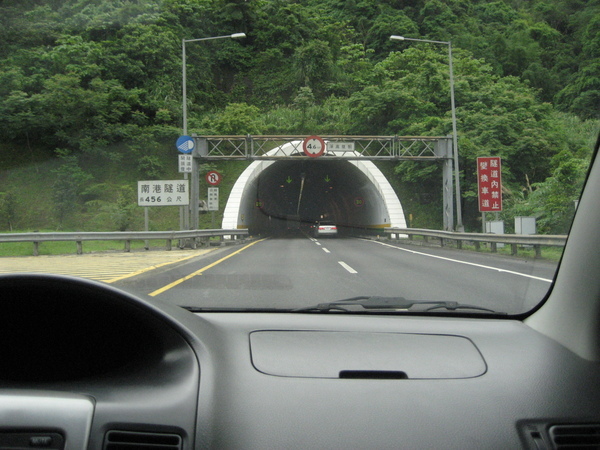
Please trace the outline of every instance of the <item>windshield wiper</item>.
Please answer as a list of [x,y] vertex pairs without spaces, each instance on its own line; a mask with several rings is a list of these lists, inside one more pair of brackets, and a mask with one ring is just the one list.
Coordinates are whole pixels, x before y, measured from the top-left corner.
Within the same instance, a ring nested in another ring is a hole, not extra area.
[[298,308],[292,308],[263,307],[255,308],[249,307],[245,308],[235,307],[211,307],[179,306],[193,313],[203,312],[279,312],[328,312],[339,311],[347,313],[354,313],[375,312],[379,313],[388,312],[428,312],[440,309],[451,311],[469,312],[468,310],[504,315],[508,313],[493,310],[488,308],[451,301],[431,301],[409,300],[402,297],[360,296]]
[[504,312],[499,312],[488,308],[451,301],[430,301],[408,300],[402,297],[361,296],[329,302],[321,303],[311,306],[293,309],[292,312],[328,312],[332,311],[357,312],[356,306],[361,306],[360,311],[376,311],[380,312],[389,311],[396,311],[427,312],[439,309],[444,309],[448,311],[470,310],[481,311],[496,314],[507,314]]
[[179,307],[187,310],[193,313],[210,312],[282,312],[290,311],[285,309],[273,307],[220,307],[206,307],[198,306],[178,305]]

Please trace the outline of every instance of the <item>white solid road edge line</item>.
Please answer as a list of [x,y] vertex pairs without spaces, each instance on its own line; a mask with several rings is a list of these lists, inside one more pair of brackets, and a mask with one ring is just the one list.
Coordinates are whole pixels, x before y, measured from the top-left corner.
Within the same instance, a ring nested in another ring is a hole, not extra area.
[[350,273],[354,274],[359,273],[351,267],[349,265],[342,261],[338,261],[339,264]]
[[535,276],[514,271],[502,269],[496,267],[479,264],[435,255],[407,249],[400,247],[381,242],[364,239],[365,241],[373,242],[409,253],[416,254],[446,261],[463,264],[504,273],[520,276],[545,282],[551,283],[553,280]]

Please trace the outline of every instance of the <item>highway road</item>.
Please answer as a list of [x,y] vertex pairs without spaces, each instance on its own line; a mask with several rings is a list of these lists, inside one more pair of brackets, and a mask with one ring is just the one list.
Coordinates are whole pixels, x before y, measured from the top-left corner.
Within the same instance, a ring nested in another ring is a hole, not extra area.
[[293,308],[362,295],[400,296],[410,300],[456,301],[512,313],[522,312],[536,304],[548,291],[557,264],[546,261],[529,261],[503,256],[352,238],[315,239],[307,236],[298,236],[291,238],[273,238],[255,241],[247,245],[223,248],[175,265],[168,265],[113,283],[127,289],[153,296],[163,301],[188,306],[226,308]]

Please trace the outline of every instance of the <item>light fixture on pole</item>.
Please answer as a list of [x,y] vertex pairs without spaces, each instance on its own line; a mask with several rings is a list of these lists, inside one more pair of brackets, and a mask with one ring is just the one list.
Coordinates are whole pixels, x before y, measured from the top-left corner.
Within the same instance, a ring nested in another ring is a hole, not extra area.
[[452,47],[450,41],[439,41],[422,39],[408,38],[404,37],[405,36],[392,35],[389,40],[398,41],[412,41],[446,45],[448,45],[449,65],[449,72],[452,120],[453,138],[453,154],[455,177],[456,213],[456,230],[462,232],[464,228],[462,220],[462,214],[460,190],[459,168],[458,155],[457,131],[456,120],[455,97],[454,92],[453,66]]
[[192,42],[221,39],[227,38],[236,39],[245,38],[247,34],[243,33],[232,33],[234,34],[219,36],[202,38],[192,39],[182,39],[182,77],[183,105],[182,103],[183,111],[183,135],[187,135],[187,100],[186,77],[186,43]]
[[[192,217],[192,228],[198,228],[198,215],[199,211],[198,200],[199,179],[198,168],[198,164],[195,158],[193,158],[192,173],[190,196],[190,203],[187,208],[182,208],[180,215],[180,229],[190,229],[190,214]],[[187,76],[186,69],[186,43],[192,42],[212,40],[229,38],[234,39],[246,38],[245,33],[234,33],[229,35],[190,39],[182,39],[182,109],[183,135],[187,136],[187,87],[186,80]],[[184,179],[187,179],[187,173],[184,173]]]

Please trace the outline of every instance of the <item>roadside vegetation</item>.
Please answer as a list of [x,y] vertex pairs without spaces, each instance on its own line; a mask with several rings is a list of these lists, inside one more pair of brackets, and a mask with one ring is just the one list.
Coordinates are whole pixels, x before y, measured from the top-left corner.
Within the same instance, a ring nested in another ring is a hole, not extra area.
[[[136,205],[136,180],[178,178],[174,141],[181,133],[181,40],[245,32],[247,39],[190,43],[187,47],[187,69],[189,134],[278,134],[447,135],[451,133],[447,47],[413,42],[391,42],[391,34],[452,42],[453,48],[464,223],[468,232],[482,229],[477,204],[475,159],[479,156],[502,156],[505,209],[500,216],[510,233],[514,216],[536,216],[539,233],[566,234],[586,172],[591,147],[600,126],[600,3],[596,0],[532,0],[527,2],[464,0],[363,0],[145,0],[4,0],[0,8],[0,231],[33,231],[52,224],[55,230],[143,230],[143,210]],[[416,228],[441,228],[441,166],[406,162],[383,167]],[[231,162],[206,165],[223,173],[220,213],[201,216],[201,228],[219,225],[225,201],[245,163]],[[179,209],[152,208],[151,230],[179,229]]]

